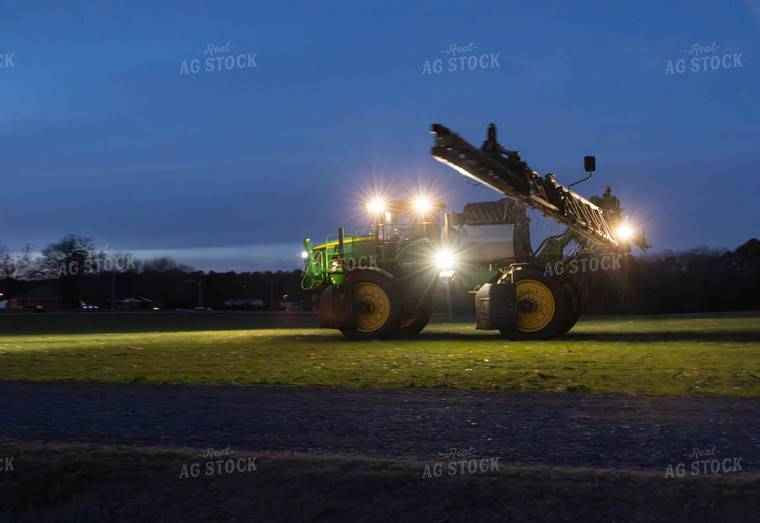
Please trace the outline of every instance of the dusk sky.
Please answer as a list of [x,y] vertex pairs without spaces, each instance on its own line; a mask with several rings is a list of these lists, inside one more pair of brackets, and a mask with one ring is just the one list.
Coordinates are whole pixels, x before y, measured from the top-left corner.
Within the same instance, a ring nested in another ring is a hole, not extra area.
[[[366,193],[378,186],[395,198],[407,198],[422,186],[458,212],[466,202],[498,200],[496,191],[467,184],[461,175],[431,158],[430,124],[441,123],[479,146],[491,121],[497,125],[500,143],[516,151],[541,175],[552,170],[565,185],[583,177],[583,155],[597,155],[597,172],[590,181],[573,188],[584,196],[601,193],[609,184],[634,222],[644,226],[654,254],[703,246],[732,249],[760,233],[760,1],[613,2],[315,1],[291,2],[83,2],[4,1],[0,12],[0,188],[4,220],[0,240],[13,252],[28,244],[36,251],[70,233],[92,238],[94,247],[133,252],[143,259],[163,254],[200,269],[248,271],[301,269],[301,241],[308,236],[316,243],[342,226],[348,230],[367,221],[362,209]],[[534,247],[546,232],[558,232],[553,222],[536,217],[532,224]]]

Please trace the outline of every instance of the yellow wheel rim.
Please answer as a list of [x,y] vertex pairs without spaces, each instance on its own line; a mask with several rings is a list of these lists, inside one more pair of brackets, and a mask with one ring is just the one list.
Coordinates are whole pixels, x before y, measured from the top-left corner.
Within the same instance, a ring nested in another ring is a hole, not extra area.
[[518,305],[518,330],[525,332],[532,332],[537,331],[543,328],[550,322],[554,315],[555,311],[555,301],[552,293],[547,286],[540,282],[535,280],[522,280],[517,283],[516,293],[518,304],[524,300],[531,302],[532,306],[532,311],[521,311]]
[[379,329],[385,324],[389,317],[390,313],[390,301],[385,291],[378,285],[373,283],[366,282],[355,285],[355,301],[368,303],[370,310],[367,312],[361,312],[356,314],[356,330],[363,332],[372,332]]

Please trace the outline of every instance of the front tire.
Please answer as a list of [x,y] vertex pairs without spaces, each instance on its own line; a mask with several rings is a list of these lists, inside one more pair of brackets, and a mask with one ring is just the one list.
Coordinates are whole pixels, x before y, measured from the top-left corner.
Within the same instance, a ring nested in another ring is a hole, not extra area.
[[567,310],[566,290],[555,280],[551,278],[545,278],[540,270],[532,267],[526,267],[516,271],[514,281],[516,285],[517,315],[517,330],[499,330],[503,335],[513,340],[547,340],[564,333],[563,329],[567,327],[569,323],[567,316],[571,312]]
[[340,329],[347,338],[355,340],[385,338],[393,334],[398,330],[401,318],[401,302],[398,291],[392,279],[380,272],[369,270],[357,270],[350,274],[344,282],[353,285],[354,300],[357,305],[354,326]]

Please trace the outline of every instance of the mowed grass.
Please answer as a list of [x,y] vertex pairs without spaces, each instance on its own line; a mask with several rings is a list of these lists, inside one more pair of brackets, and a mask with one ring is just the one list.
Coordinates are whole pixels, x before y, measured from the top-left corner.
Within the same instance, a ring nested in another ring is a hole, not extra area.
[[437,388],[522,391],[599,392],[760,396],[760,313],[727,314],[600,318],[582,319],[569,334],[551,341],[513,342],[491,332],[475,331],[473,323],[432,323],[417,338],[362,342],[348,341],[337,331],[308,328],[167,332],[22,335],[0,337],[0,380],[54,380],[92,382],[134,382],[180,384],[281,385],[365,388]]

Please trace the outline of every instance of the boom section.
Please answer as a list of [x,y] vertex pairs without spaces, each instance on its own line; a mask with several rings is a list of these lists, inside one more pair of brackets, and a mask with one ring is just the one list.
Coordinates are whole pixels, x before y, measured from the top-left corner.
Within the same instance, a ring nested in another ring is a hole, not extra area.
[[575,231],[603,249],[617,250],[619,245],[615,230],[607,216],[600,208],[566,187],[556,182],[554,174],[550,173],[543,177],[528,167],[517,151],[508,151],[496,142],[495,128],[489,126],[489,135],[482,148],[475,147],[442,125],[433,123],[431,132],[437,136],[431,154],[435,159],[502,194],[538,211]]

